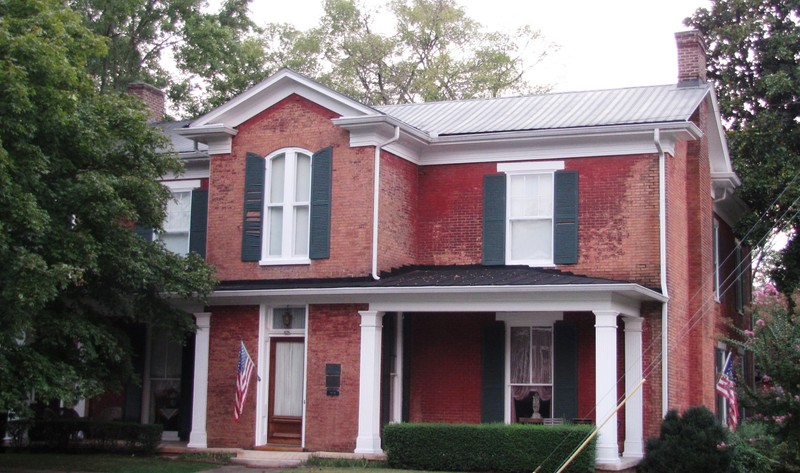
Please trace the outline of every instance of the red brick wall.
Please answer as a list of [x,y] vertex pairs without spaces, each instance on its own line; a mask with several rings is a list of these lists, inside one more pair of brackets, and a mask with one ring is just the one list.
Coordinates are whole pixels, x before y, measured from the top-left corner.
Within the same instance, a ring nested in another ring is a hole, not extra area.
[[418,197],[418,166],[388,153],[383,152],[381,160],[381,179],[378,266],[381,272],[406,265],[414,264],[416,260]]
[[[373,183],[372,178],[374,148],[349,148],[349,133],[331,123],[334,113],[296,95],[292,95],[242,124],[233,140],[232,153],[228,155],[216,155],[211,158],[207,260],[217,268],[217,276],[222,280],[275,279],[337,277],[367,275],[371,267],[372,195]],[[298,147],[314,152],[333,145],[333,172],[331,238],[331,259],[313,261],[307,265],[283,266],[261,266],[256,262],[241,262],[241,235],[245,160],[246,152],[253,152],[265,156],[284,147]]]
[[417,243],[419,264],[430,265],[469,264],[477,264],[481,263],[482,241],[482,198],[483,176],[496,173],[496,163],[482,163],[478,164],[427,166],[420,169],[419,174],[418,238]]
[[410,355],[410,381],[409,422],[480,423],[481,413],[482,358],[481,353],[483,328],[494,321],[494,314],[416,314],[412,315],[411,330],[412,349]]
[[[656,155],[638,155],[634,156],[569,159],[564,160],[566,169],[579,171],[579,264],[565,265],[559,268],[579,274],[633,281],[646,286],[659,285],[658,184],[658,160]],[[418,260],[420,264],[480,264],[482,244],[482,180],[484,175],[496,173],[496,163],[430,166],[420,169]]]
[[[311,451],[354,451],[358,430],[358,409],[360,365],[360,316],[357,310],[365,310],[367,306],[349,305],[313,305],[309,307],[308,322],[307,398],[306,411],[306,448]],[[340,395],[335,397],[327,396],[325,388],[325,366],[328,362],[341,364],[341,382]]]
[[210,324],[207,425],[208,447],[230,447],[251,448],[255,442],[256,399],[257,383],[256,375],[251,379],[243,412],[237,423],[234,419],[233,412],[236,387],[237,366],[240,340],[244,342],[253,359],[258,361],[259,306],[230,306],[226,307],[213,307]]

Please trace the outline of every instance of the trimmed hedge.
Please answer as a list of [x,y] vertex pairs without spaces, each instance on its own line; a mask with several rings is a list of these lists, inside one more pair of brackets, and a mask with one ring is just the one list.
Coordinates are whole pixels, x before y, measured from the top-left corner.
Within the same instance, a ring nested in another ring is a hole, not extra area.
[[28,432],[31,442],[39,442],[44,444],[48,449],[60,451],[85,450],[96,450],[106,452],[116,452],[154,454],[160,441],[164,426],[157,424],[145,424],[118,422],[101,422],[82,419],[60,419],[36,420],[31,425],[29,421],[14,421],[10,423],[23,422],[30,424]]
[[[593,425],[567,425],[475,424],[426,424],[398,423],[385,426],[383,432],[384,444],[389,465],[394,468],[440,471],[463,471],[519,473],[534,471],[541,464],[540,473],[554,472],[591,433]],[[574,472],[594,472],[595,460],[595,440],[593,440],[565,471]]]

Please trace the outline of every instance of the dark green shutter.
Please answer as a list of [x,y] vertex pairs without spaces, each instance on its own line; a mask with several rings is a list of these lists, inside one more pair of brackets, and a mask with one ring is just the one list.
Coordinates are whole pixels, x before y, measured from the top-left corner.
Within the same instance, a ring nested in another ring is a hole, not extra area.
[[506,175],[502,174],[484,175],[483,190],[483,265],[505,265],[506,215]]
[[504,383],[505,361],[505,324],[501,322],[495,322],[484,328],[484,333],[482,351],[482,374],[481,397],[481,423],[504,422],[504,396],[505,388]]
[[310,230],[309,259],[325,259],[330,257],[331,205],[332,173],[332,148],[328,147],[317,152],[312,156],[310,215]]
[[556,171],[555,176],[554,217],[554,264],[576,264],[578,259],[578,173],[574,171]]
[[260,261],[261,255],[264,208],[264,195],[265,163],[264,158],[254,153],[248,152],[246,156],[244,202],[242,232],[242,261]]
[[153,229],[148,227],[144,227],[137,224],[134,226],[134,230],[135,234],[147,241],[153,241]]
[[578,403],[578,353],[577,330],[574,325],[563,322],[555,322],[554,327],[554,360],[553,367],[554,371],[553,378],[554,387],[553,406],[553,417],[569,420],[577,417]]
[[192,191],[191,200],[191,214],[189,244],[189,251],[194,252],[205,258],[206,254],[207,225],[208,215],[208,190],[200,190],[196,189]]

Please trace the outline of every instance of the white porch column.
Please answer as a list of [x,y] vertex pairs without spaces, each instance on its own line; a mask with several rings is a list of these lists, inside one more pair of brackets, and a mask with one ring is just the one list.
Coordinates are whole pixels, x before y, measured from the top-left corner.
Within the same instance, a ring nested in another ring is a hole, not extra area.
[[187,448],[207,448],[207,433],[206,429],[207,411],[208,373],[210,323],[211,313],[194,313],[197,329],[195,337],[195,349],[192,417],[192,427]]
[[380,386],[381,364],[382,320],[384,313],[376,311],[359,311],[361,318],[361,341],[360,364],[358,435],[356,441],[355,453],[362,454],[382,453],[380,433]]
[[618,434],[616,409],[617,387],[617,327],[616,322],[619,311],[594,311],[596,319],[595,328],[596,400],[596,420],[598,427],[610,416],[609,420],[600,428],[598,438],[596,463],[601,464],[618,463],[619,457],[617,439]]
[[[626,362],[625,383],[626,397],[634,390],[641,380],[642,376],[642,329],[643,319],[639,317],[630,317],[623,317],[625,328],[625,358]],[[623,457],[630,458],[644,458],[643,425],[643,398],[642,387],[636,393],[629,398],[625,406],[625,413],[626,425]]]

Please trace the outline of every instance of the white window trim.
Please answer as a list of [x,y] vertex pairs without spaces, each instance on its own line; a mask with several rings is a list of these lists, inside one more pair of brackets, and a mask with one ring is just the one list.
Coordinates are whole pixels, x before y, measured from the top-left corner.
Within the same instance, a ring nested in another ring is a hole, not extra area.
[[[556,265],[553,260],[555,249],[555,238],[551,235],[550,259],[544,260],[538,260],[524,259],[516,260],[512,258],[512,238],[510,210],[511,200],[509,197],[511,176],[520,175],[531,175],[550,174],[553,185],[555,180],[554,175],[556,171],[563,170],[565,166],[563,161],[545,161],[541,162],[497,163],[497,172],[505,172],[507,181],[506,204],[506,239],[505,243],[506,251],[505,259],[507,265],[525,265],[533,267],[552,267]],[[550,213],[551,231],[554,235],[555,223],[554,208],[556,200],[552,199],[553,206]],[[544,218],[536,219],[527,219],[530,220],[545,220]]]
[[[510,361],[511,357],[510,344],[510,335],[512,327],[526,327],[547,328],[553,331],[555,322],[563,320],[563,312],[498,312],[495,320],[505,322],[505,332],[504,336],[505,342],[504,391],[504,422],[508,424],[512,423],[511,414],[511,404]],[[551,406],[551,414],[557,401],[553,387],[554,383],[550,385],[552,391]],[[555,379],[554,353],[551,353],[551,374]],[[555,350],[555,343],[553,339],[552,349]],[[551,336],[554,336],[554,332],[551,332]]]
[[188,192],[190,193],[189,227],[186,232],[163,232],[159,233],[153,231],[151,236],[154,240],[158,240],[160,234],[170,233],[177,234],[177,233],[186,234],[186,246],[183,254],[186,255],[189,253],[191,228],[191,192],[201,187],[201,180],[197,179],[186,180],[164,181],[160,182],[164,187],[168,188],[173,195],[177,193]]
[[[297,205],[293,197],[290,205],[286,203],[285,196],[290,195],[294,197],[297,155],[299,153],[307,155],[310,159],[313,167],[313,153],[305,149],[296,147],[288,147],[276,151],[266,156],[265,161],[264,200],[262,230],[262,244],[260,265],[264,266],[275,265],[309,265],[311,261],[308,255],[299,257],[295,256],[290,256],[293,250],[294,240],[294,212],[286,212],[287,205],[293,208]],[[268,255],[269,247],[269,235],[268,231],[269,217],[269,210],[270,182],[272,159],[281,154],[286,155],[284,173],[284,196],[282,224],[282,256],[272,256]],[[309,221],[308,225],[310,241],[310,209],[311,205],[310,196],[307,205],[309,212]],[[289,154],[295,155],[292,159],[288,159]],[[292,176],[292,179],[287,179],[287,176]],[[308,178],[311,179],[311,171]],[[309,181],[309,190],[311,183]]]

